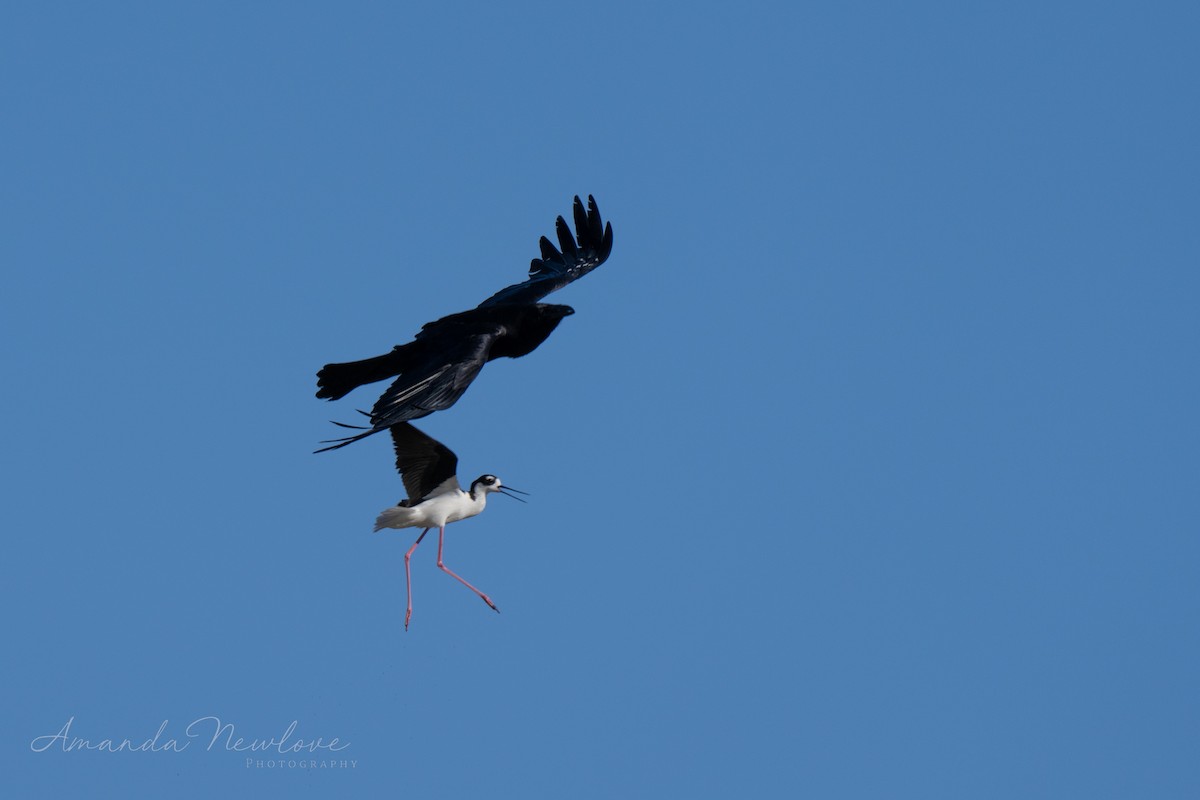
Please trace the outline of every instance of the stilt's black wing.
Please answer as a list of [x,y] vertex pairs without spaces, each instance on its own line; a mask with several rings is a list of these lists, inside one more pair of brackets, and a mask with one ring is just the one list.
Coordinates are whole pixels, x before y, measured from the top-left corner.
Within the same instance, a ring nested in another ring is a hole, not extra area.
[[459,489],[456,477],[457,456],[442,444],[407,423],[401,423],[390,427],[396,456],[396,465],[408,494],[408,505],[415,505],[448,481],[453,481],[446,489]]
[[602,223],[599,211],[593,197],[589,195],[586,213],[579,197],[574,198],[573,213],[576,233],[573,238],[565,220],[561,216],[557,219],[556,232],[561,252],[545,236],[540,239],[541,258],[532,259],[528,280],[504,288],[481,303],[479,308],[505,304],[531,304],[587,274],[605,261],[611,252],[613,241],[611,225]]

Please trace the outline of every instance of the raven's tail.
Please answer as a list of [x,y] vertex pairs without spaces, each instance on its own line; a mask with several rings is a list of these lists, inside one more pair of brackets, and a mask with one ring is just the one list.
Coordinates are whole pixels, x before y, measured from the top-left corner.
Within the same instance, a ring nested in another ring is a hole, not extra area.
[[398,375],[406,368],[409,360],[408,354],[402,345],[392,351],[380,356],[352,362],[326,364],[318,374],[318,390],[315,397],[333,400],[341,398],[357,387]]

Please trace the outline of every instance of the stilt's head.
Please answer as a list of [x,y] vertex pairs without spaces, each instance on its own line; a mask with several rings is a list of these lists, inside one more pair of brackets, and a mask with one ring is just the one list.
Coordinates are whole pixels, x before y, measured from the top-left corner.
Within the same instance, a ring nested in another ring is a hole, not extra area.
[[489,474],[484,474],[471,483],[470,492],[473,496],[476,491],[482,491],[485,495],[494,492],[499,492],[522,502],[521,498],[512,493],[523,494],[527,493],[502,484],[501,480],[496,476]]

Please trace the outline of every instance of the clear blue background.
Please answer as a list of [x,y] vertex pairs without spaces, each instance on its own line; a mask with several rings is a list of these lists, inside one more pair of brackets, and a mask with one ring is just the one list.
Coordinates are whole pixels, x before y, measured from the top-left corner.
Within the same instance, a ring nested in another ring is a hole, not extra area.
[[[8,4],[0,31],[3,92],[2,260],[5,678],[2,768],[7,796],[651,798],[800,797],[842,798],[1195,797],[1200,793],[1198,352],[1199,14],[1194,3],[234,3]],[[527,506],[496,498],[483,516],[449,529],[447,563],[497,599],[500,616],[436,569],[428,541],[414,560],[416,616],[405,634],[402,555],[414,532],[370,533],[375,515],[403,494],[384,436],[320,457],[310,451],[381,386],[329,405],[312,397],[322,363],[374,355],[519,278],[574,194],[595,195],[617,241],[606,266],[551,298],[578,311],[532,356],[490,364],[460,403],[422,426],[457,451],[466,477],[490,471],[535,495]],[[340,737],[353,770],[246,769],[243,756],[194,744],[183,753],[31,752],[30,743],[74,718],[73,736],[142,740],[210,714],[235,725],[240,737]]]

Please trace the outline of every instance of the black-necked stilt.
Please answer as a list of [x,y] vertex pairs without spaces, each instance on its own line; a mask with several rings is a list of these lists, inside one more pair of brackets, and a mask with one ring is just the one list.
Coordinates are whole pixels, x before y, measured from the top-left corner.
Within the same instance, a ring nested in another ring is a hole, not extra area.
[[454,405],[487,362],[500,357],[521,357],[533,351],[550,335],[564,317],[575,313],[569,306],[538,303],[540,299],[592,271],[609,257],[613,241],[611,224],[603,224],[595,201],[590,195],[586,212],[579,196],[575,196],[573,210],[576,233],[573,238],[565,219],[558,217],[556,227],[561,253],[545,236],[540,239],[541,257],[532,260],[527,280],[504,288],[469,311],[453,314],[424,325],[412,342],[397,346],[389,353],[360,361],[328,364],[319,372],[317,397],[337,400],[359,386],[398,376],[375,404],[370,414],[371,427],[364,432],[338,440],[317,452],[339,448],[404,421],[413,420]]
[[437,567],[469,588],[494,610],[500,611],[488,596],[445,566],[443,559],[445,525],[477,515],[484,510],[488,493],[499,492],[521,500],[508,492],[526,493],[504,485],[495,475],[485,474],[474,480],[466,492],[461,488],[456,475],[457,457],[451,450],[408,423],[401,423],[391,427],[397,466],[409,496],[394,507],[385,510],[377,518],[374,529],[420,527],[424,529],[404,557],[407,598],[405,625],[406,630],[412,615],[412,602],[410,562],[412,555],[428,530],[437,527],[439,531]]

